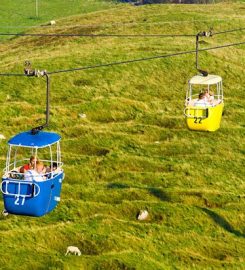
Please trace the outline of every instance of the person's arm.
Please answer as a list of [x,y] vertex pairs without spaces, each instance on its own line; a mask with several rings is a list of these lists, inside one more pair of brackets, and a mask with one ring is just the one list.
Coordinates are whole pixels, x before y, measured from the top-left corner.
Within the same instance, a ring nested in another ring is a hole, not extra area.
[[33,180],[33,176],[31,172],[31,170],[30,172],[29,170],[25,172],[24,175],[24,180],[31,181]]

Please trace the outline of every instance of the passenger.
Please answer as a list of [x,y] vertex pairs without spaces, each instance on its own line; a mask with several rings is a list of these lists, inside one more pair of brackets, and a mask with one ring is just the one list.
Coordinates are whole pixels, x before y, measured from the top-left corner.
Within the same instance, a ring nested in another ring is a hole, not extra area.
[[209,102],[210,95],[209,90],[210,89],[205,89],[204,93],[205,95],[205,101]]
[[48,173],[52,171],[55,171],[57,168],[58,167],[56,162],[54,162],[49,166],[45,166],[46,171],[44,172]]
[[46,167],[45,174],[47,178],[51,178],[52,174],[51,176],[51,172],[55,172],[53,171],[57,170],[58,167],[56,162],[53,162],[50,166]]
[[195,101],[194,106],[207,107],[212,105],[206,100],[206,93],[201,92],[199,95],[199,97],[197,101]]
[[20,173],[25,173],[25,172],[34,168],[36,163],[38,160],[38,158],[34,156],[31,156],[30,158],[30,162],[27,164],[23,165],[20,169]]
[[54,172],[58,167],[57,163],[55,162],[53,162],[51,167]]
[[33,181],[32,180],[38,181],[42,181],[45,180],[44,173],[44,166],[43,162],[39,161],[36,162],[36,167],[25,172],[25,178],[24,176],[25,180]]
[[209,98],[208,100],[212,105],[214,101],[214,94],[211,90],[209,93]]
[[211,104],[213,103],[214,99],[214,94],[211,90],[210,92],[209,89],[206,89],[204,93],[205,93],[205,100]]

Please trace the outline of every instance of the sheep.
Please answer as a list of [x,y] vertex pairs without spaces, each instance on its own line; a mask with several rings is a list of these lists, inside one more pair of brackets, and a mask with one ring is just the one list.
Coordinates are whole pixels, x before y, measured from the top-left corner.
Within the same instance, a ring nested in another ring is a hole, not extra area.
[[80,113],[79,116],[80,118],[85,119],[86,119],[87,115],[83,113]]
[[138,215],[137,219],[143,221],[141,220],[146,220],[148,218],[149,214],[147,210],[143,210],[142,212],[142,209]]
[[6,209],[5,208],[2,212],[2,214],[4,217],[8,216],[9,213],[8,213]]
[[81,251],[77,248],[79,247],[72,246],[68,246],[67,249],[65,256],[69,254],[73,254],[76,255],[81,256]]

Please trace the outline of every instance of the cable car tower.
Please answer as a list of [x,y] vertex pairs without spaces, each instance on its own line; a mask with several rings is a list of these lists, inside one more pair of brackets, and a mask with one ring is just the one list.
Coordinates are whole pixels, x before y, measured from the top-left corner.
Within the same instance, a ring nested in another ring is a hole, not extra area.
[[184,114],[185,116],[187,125],[190,130],[209,131],[215,131],[219,129],[223,111],[224,106],[223,97],[223,91],[222,80],[221,76],[208,74],[208,72],[203,70],[199,69],[198,62],[198,57],[199,37],[206,36],[212,36],[212,31],[208,32],[201,32],[196,35],[196,68],[201,74],[195,76],[190,79],[188,83],[188,88],[186,94]]
[[[17,134],[8,141],[8,150],[5,168],[0,188],[3,194],[4,206],[7,212],[12,214],[32,216],[42,216],[50,212],[56,207],[60,200],[60,196],[62,184],[64,178],[63,163],[61,162],[60,135],[53,132],[46,132],[42,131],[49,123],[49,104],[50,80],[46,71],[32,71],[29,63],[27,61],[25,71],[26,76],[42,76],[46,78],[46,121],[43,125],[35,127],[28,131]],[[37,172],[38,163],[46,165],[41,172]],[[33,166],[28,169],[30,157],[34,161]]]

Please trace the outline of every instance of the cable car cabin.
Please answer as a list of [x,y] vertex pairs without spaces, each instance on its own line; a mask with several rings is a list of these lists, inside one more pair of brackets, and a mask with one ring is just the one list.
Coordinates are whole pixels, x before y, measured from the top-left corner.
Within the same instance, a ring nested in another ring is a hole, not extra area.
[[[64,173],[62,167],[60,145],[60,136],[55,133],[41,131],[34,135],[29,131],[18,134],[8,141],[9,147],[7,156],[6,165],[2,179],[1,188],[3,195],[5,209],[10,213],[19,215],[36,216],[42,216],[48,213],[54,209],[60,200],[60,197],[62,182],[64,178]],[[28,168],[31,156],[34,161],[33,168],[28,170]],[[39,164],[44,165],[42,172],[37,172],[37,168]]]
[[223,99],[222,77],[215,75],[202,76],[204,75],[196,75],[189,80],[189,87],[186,94],[186,97],[184,114],[186,118],[188,128],[191,130],[208,131],[216,131],[220,126],[224,106]]

